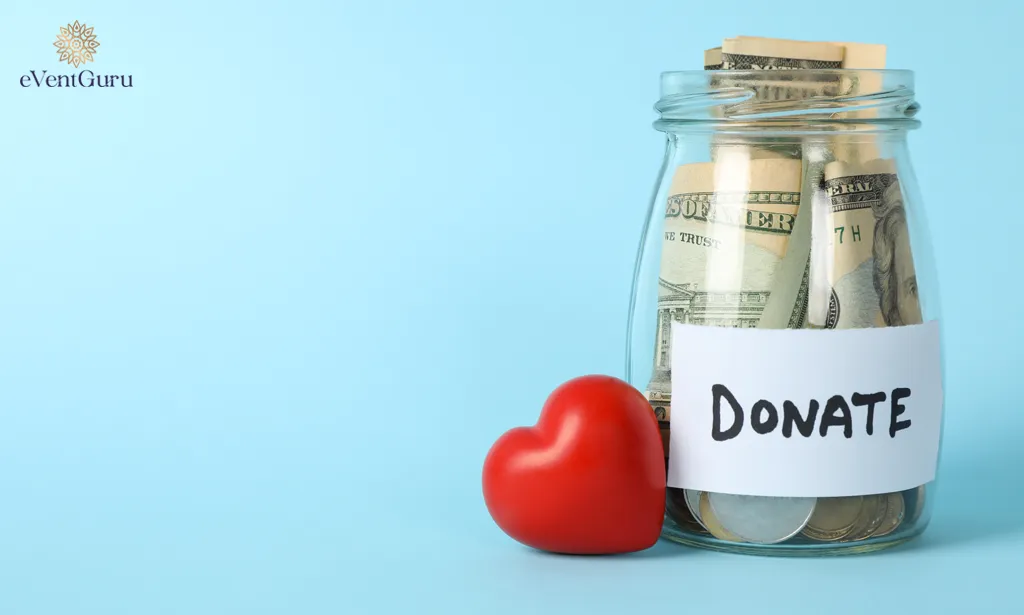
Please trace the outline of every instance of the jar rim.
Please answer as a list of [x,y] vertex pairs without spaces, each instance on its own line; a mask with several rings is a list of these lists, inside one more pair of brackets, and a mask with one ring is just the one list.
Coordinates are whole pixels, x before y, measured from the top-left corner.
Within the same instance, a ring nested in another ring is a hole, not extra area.
[[859,124],[876,122],[895,123],[886,129],[914,128],[919,123],[914,117],[920,108],[914,97],[914,71],[905,69],[828,69],[762,70],[701,70],[667,71],[661,73],[661,95],[654,109],[660,113],[659,130],[671,123],[729,124],[784,121],[788,123],[804,121],[837,123],[855,120]]
[[812,75],[818,74],[823,75],[837,75],[861,73],[868,74],[880,74],[902,75],[911,79],[915,73],[912,69],[883,69],[849,68],[821,68],[819,69],[744,69],[740,70],[704,69],[671,70],[662,72],[661,76],[672,75],[690,75],[749,76],[768,75],[784,73],[789,74]]

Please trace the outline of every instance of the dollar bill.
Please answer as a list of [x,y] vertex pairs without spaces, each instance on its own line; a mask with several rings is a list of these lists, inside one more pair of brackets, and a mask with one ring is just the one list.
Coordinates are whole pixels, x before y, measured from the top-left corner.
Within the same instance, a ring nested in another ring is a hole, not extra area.
[[[778,78],[754,77],[720,78],[715,85],[747,87],[755,93],[753,103],[765,108],[765,103],[802,104],[799,100],[819,96],[849,96],[882,91],[882,76],[873,70],[886,68],[886,45],[851,42],[812,42],[744,36],[738,36],[725,41],[719,50],[725,70],[747,69],[780,71]],[[803,158],[805,165],[802,200],[806,204],[805,217],[809,217],[816,211],[821,213],[812,224],[819,225],[825,221],[824,208],[812,204],[821,197],[819,187],[824,163],[837,160],[857,162],[878,158],[881,151],[873,136],[828,138],[825,145],[796,143],[786,139],[750,139],[745,149],[749,158]],[[809,257],[810,234],[798,220],[793,249],[787,253],[787,261],[782,267],[774,300],[768,307],[759,327],[776,328],[799,326],[800,309],[816,299]],[[743,148],[735,137],[712,137],[712,160],[718,160],[723,150]],[[859,72],[841,75],[809,75],[800,69],[838,67]],[[877,109],[865,109],[844,114],[847,119],[871,119],[877,115]],[[744,112],[741,105],[732,112]]]
[[704,51],[704,70],[720,70],[722,67],[722,47],[718,47],[710,49]]
[[803,159],[801,201],[804,205],[798,211],[784,256],[776,270],[774,285],[757,328],[805,328],[808,324],[808,313],[810,293],[810,258],[815,218],[813,213],[821,209],[825,192],[814,188],[821,185],[825,165],[831,150],[818,143],[814,143],[805,148]]
[[[850,95],[861,95],[882,92],[884,84],[882,74],[875,71],[886,68],[886,45],[846,42],[836,42],[832,44],[844,46],[843,68],[859,70],[850,86]],[[834,145],[834,152],[836,159],[850,162],[871,160],[880,157],[881,153],[873,135],[860,142],[845,140],[837,140]],[[878,108],[869,108],[846,113],[844,118],[870,120],[878,116]]]
[[697,163],[680,166],[673,177],[666,205],[658,290],[658,311],[653,376],[647,388],[647,394],[661,425],[664,440],[669,426],[671,407],[672,321],[712,326],[757,327],[775,286],[780,265],[786,253],[801,204],[802,161],[782,158],[732,160],[727,157],[717,162]]
[[864,163],[838,161],[827,164],[824,173],[824,190],[828,197],[828,225],[832,231],[829,244],[830,258],[812,262],[813,267],[824,266],[831,289],[827,308],[813,310],[809,317],[812,325],[839,329],[896,326],[922,323],[922,318],[903,195],[893,159],[875,159]]
[[[802,69],[841,68],[844,52],[844,47],[826,43],[752,37],[737,37],[724,40],[719,52],[722,71],[779,71],[777,76],[741,74],[734,76],[717,76],[712,79],[712,86],[718,88],[743,88],[754,93],[751,100],[730,106],[729,113],[740,114],[753,110],[756,105],[758,111],[787,107],[812,97],[838,93],[841,79],[836,75],[809,73]],[[753,158],[779,157],[800,159],[801,145],[786,138],[766,139],[750,138],[748,155]],[[719,147],[724,145],[725,139],[716,137],[712,144],[712,159],[717,159]],[[708,52],[705,52],[705,64],[709,63]]]
[[844,47],[827,43],[753,37],[726,38],[722,46],[722,60],[723,70],[782,70],[842,68]]
[[842,47],[844,50],[842,68],[847,69],[884,69],[886,65],[886,46],[882,44],[874,44],[850,42],[830,42],[829,44]]
[[[721,59],[721,70],[759,70],[799,71],[806,69],[885,69],[886,49],[885,45],[847,42],[819,42],[744,36],[724,40],[722,48],[715,48]],[[882,83],[877,75],[863,74],[836,75],[832,74],[783,73],[773,79],[757,78],[756,84],[748,78],[727,85],[740,85],[746,80],[755,94],[754,102],[780,102],[798,100],[816,96],[832,96],[855,95],[862,91],[876,91]],[[709,53],[708,49],[705,53],[705,68],[709,65]],[[871,84],[861,82],[871,80]]]
[[842,49],[841,65],[837,67],[831,66],[822,68],[865,69],[884,69],[886,62],[886,46],[881,44],[874,44],[851,42],[809,42],[761,37],[737,36],[733,40],[760,41],[769,49],[776,53],[783,53],[782,59],[775,59],[781,64],[792,63],[793,59],[787,60],[788,54],[792,55],[796,49],[798,54],[802,45],[813,45],[805,48],[805,55],[818,53],[819,57],[822,53],[819,46],[826,45]]
[[[778,75],[771,78],[760,75],[755,77],[743,76],[734,79],[722,78],[723,85],[746,87],[755,94],[749,104],[757,104],[763,109],[765,103],[781,104],[823,95],[836,95],[840,86],[840,79],[835,75],[808,73],[802,69],[837,69],[842,67],[844,48],[826,43],[748,37],[739,37],[723,40],[722,51],[722,69],[729,71],[778,71]],[[734,109],[741,113],[746,105],[740,104]]]

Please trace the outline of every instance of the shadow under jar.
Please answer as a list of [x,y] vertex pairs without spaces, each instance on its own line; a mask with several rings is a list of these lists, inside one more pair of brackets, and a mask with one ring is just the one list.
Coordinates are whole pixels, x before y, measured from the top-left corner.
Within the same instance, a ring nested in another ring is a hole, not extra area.
[[[929,233],[907,147],[907,133],[919,126],[910,70],[688,71],[663,73],[656,128],[667,135],[665,156],[645,222],[635,268],[627,336],[626,379],[648,397],[660,424],[669,469],[672,414],[710,411],[673,405],[673,365],[684,370],[703,361],[703,348],[673,345],[673,323],[724,328],[859,330],[910,326],[939,321],[939,296]],[[776,555],[825,555],[868,552],[898,545],[922,533],[928,524],[934,499],[934,473],[932,479],[885,492],[819,497],[772,497],[668,487],[663,537],[689,545],[726,551]],[[838,348],[810,364],[787,365],[794,379],[823,365],[833,370],[858,370],[858,366]],[[756,354],[767,365],[781,360],[782,348],[765,345]],[[941,445],[941,394],[936,411],[935,465]],[[863,459],[863,472],[886,472],[873,459]],[[879,413],[878,431],[885,432],[889,421],[887,404]],[[941,378],[943,363],[937,352],[933,360]]]

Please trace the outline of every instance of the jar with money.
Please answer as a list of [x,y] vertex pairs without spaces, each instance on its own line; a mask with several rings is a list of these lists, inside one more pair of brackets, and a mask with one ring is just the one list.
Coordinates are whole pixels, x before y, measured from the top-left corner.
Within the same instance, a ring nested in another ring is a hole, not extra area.
[[860,553],[901,544],[923,533],[931,515],[943,412],[938,293],[925,213],[911,165],[908,132],[919,127],[912,71],[884,69],[884,47],[846,43],[805,43],[738,37],[707,53],[704,70],[663,73],[656,128],[666,134],[667,148],[637,256],[628,330],[626,379],[646,394],[661,426],[668,473],[664,537],[684,544],[728,551],[783,555]]

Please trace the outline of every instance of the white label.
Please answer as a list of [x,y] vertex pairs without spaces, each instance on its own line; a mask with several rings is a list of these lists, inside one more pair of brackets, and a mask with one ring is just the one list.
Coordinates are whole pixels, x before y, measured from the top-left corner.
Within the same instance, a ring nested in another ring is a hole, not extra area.
[[672,402],[668,486],[714,492],[761,496],[832,497],[894,492],[925,484],[935,479],[943,406],[938,323],[934,321],[920,325],[850,330],[797,330],[741,329],[672,323]]

